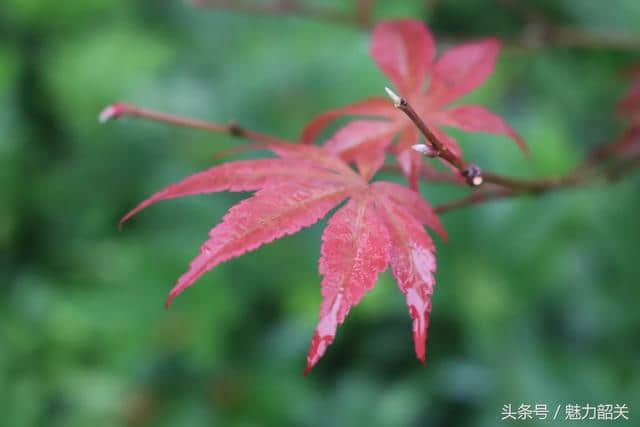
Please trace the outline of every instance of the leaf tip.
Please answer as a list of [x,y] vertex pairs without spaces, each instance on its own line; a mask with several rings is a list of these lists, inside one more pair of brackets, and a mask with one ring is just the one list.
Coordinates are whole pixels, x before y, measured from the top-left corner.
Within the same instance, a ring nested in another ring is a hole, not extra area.
[[314,366],[320,359],[324,354],[327,348],[332,342],[334,337],[332,335],[320,336],[318,332],[319,331],[315,331],[312,340],[311,345],[307,357],[307,364],[304,373],[305,376],[309,374]]
[[429,320],[428,316],[430,311],[430,296],[410,288],[406,295],[410,316],[413,322],[412,328],[415,353],[418,360],[423,364],[425,364],[426,356],[426,351],[427,331]]
[[414,345],[416,356],[420,363],[424,365],[426,364],[426,333],[422,333],[414,331]]
[[529,148],[525,141],[520,134],[513,129],[509,126],[506,126],[506,130],[505,134],[515,142],[526,157],[528,158],[530,154]]
[[309,362],[307,362],[307,365],[304,370],[303,374],[305,377],[308,376],[311,371],[314,365]]
[[105,123],[113,119],[117,119],[127,113],[127,107],[128,107],[126,103],[115,103],[105,107],[99,114],[98,119],[99,123]]
[[118,229],[121,231],[125,223],[127,222],[135,215],[143,209],[147,207],[155,201],[153,197],[144,201],[127,213],[119,220]]
[[166,300],[164,305],[166,310],[170,309],[170,307],[174,298],[176,297],[179,292],[175,292],[175,290],[172,290]]
[[121,218],[118,223],[118,230],[121,231],[122,231],[123,228],[125,223],[134,215],[136,211],[135,210],[128,213]]
[[393,102],[395,107],[399,107],[402,103],[402,98],[394,92],[388,87],[384,87],[387,94]]
[[522,137],[516,132],[512,130],[512,131],[508,133],[508,137],[509,135],[516,143],[526,158],[530,158],[530,151],[528,146]]
[[190,284],[190,283],[185,284],[182,280],[183,280],[182,276],[178,281],[178,282],[171,290],[165,301],[165,309],[169,309],[174,299],[186,289]]

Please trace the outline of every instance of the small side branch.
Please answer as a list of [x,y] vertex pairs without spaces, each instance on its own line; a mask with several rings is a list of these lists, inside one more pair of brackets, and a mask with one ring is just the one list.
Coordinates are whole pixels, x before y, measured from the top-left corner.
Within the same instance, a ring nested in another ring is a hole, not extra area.
[[425,137],[428,145],[419,144],[412,147],[417,151],[429,157],[438,157],[453,165],[472,187],[477,187],[484,183],[488,184],[495,188],[475,192],[465,197],[436,207],[437,213],[443,213],[469,205],[483,203],[487,201],[527,194],[532,195],[539,195],[565,188],[588,185],[603,179],[607,182],[617,179],[640,166],[640,155],[624,158],[617,156],[620,143],[615,141],[598,147],[587,156],[584,161],[572,171],[562,177],[536,180],[530,180],[506,176],[486,171],[482,171],[477,165],[466,162],[450,150],[438,139],[408,102],[388,88],[385,88],[395,107],[399,109],[409,118]]
[[218,9],[270,15],[285,16],[292,15],[301,16],[309,18],[348,24],[354,24],[363,28],[371,27],[372,23],[372,11],[375,0],[356,0],[354,13],[346,13],[333,9],[325,7],[317,7],[295,0],[274,0],[268,3],[260,3],[255,1],[235,0],[187,0],[192,6],[203,8]]
[[289,143],[291,142],[246,129],[234,123],[228,124],[221,124],[177,116],[143,108],[127,103],[116,103],[110,105],[103,109],[99,116],[99,120],[102,124],[107,121],[124,117],[135,117],[170,124],[176,126],[202,130],[208,132],[228,134],[232,136],[242,138],[264,144],[279,143]]
[[500,175],[488,172],[483,175],[485,182],[493,184],[516,191],[523,191],[533,193],[543,192],[549,189],[559,187],[569,187],[577,184],[583,179],[581,175],[575,174],[570,174],[561,178],[536,180],[527,180]]
[[386,92],[392,100],[395,107],[402,111],[414,124],[424,136],[429,145],[428,147],[419,145],[412,147],[417,151],[429,157],[438,157],[445,160],[456,168],[467,181],[470,186],[478,186],[482,184],[484,180],[480,169],[477,165],[465,163],[463,159],[459,157],[441,142],[433,133],[422,119],[408,102],[387,87],[385,87]]
[[602,159],[603,163],[597,164],[590,164],[588,158],[572,172],[563,177],[555,179],[525,180],[501,176],[488,173],[484,175],[486,182],[503,187],[489,190],[478,191],[459,199],[435,207],[436,212],[444,213],[467,206],[479,204],[498,199],[502,199],[526,195],[537,196],[564,189],[599,184],[605,184],[617,181],[640,167],[640,154],[627,158],[612,158]]

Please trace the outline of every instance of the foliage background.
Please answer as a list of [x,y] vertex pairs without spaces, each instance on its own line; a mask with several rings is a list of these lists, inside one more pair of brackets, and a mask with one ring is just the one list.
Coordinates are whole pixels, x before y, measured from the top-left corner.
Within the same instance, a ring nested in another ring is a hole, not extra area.
[[[396,426],[401,425],[496,426],[503,404],[626,403],[637,421],[640,398],[640,279],[637,175],[611,186],[489,204],[444,215],[450,243],[438,242],[438,286],[434,297],[426,368],[415,361],[405,305],[388,272],[350,316],[325,357],[308,378],[301,376],[320,301],[318,267],[321,224],[216,268],[176,301],[169,312],[162,307],[167,292],[226,208],[245,195],[219,195],[166,202],[143,213],[118,233],[117,218],[153,191],[211,164],[214,152],[242,143],[230,138],[127,119],[101,127],[95,119],[102,106],[122,98],[151,108],[223,122],[235,120],[250,128],[291,138],[319,111],[381,93],[386,81],[367,55],[369,32],[354,27],[302,18],[247,15],[194,9],[177,0],[69,0],[65,1],[3,0],[0,10],[0,239],[3,296],[0,303],[0,424],[15,426],[192,426],[329,425]],[[628,84],[619,70],[638,58],[638,52],[546,47],[504,50],[489,83],[464,100],[483,103],[507,117],[530,144],[532,155],[527,161],[507,139],[457,133],[469,158],[498,171],[532,177],[559,174],[573,166],[589,146],[618,134],[622,124],[613,115],[614,104]],[[426,20],[437,36],[518,35],[524,19],[498,2],[440,1],[437,7],[410,0],[378,3],[375,19],[408,16]],[[544,0],[535,6],[561,25],[639,34],[640,2],[632,1]],[[425,191],[434,203],[461,195],[448,188],[429,186]]]

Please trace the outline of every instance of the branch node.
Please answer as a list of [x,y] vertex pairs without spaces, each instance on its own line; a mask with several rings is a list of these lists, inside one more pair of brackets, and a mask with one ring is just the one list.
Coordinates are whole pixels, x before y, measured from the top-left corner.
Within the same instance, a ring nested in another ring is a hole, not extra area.
[[462,172],[462,174],[465,178],[467,182],[470,186],[476,187],[481,185],[484,181],[481,170],[478,165],[472,164],[468,164]]
[[236,123],[230,123],[228,127],[229,134],[235,137],[243,137],[245,136],[245,132],[243,128],[241,127]]

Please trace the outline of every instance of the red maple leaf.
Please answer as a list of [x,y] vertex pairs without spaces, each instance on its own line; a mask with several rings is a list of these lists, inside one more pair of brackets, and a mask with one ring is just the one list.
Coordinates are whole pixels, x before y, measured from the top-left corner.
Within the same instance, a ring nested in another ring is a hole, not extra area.
[[425,224],[446,240],[446,235],[434,210],[416,192],[395,183],[379,181],[371,184],[367,181],[381,165],[380,159],[362,156],[358,162],[364,174],[358,174],[343,160],[322,148],[297,144],[274,144],[266,146],[279,157],[231,162],[217,166],[191,176],[160,191],[141,203],[123,218],[122,223],[144,208],[159,201],[191,195],[227,191],[256,191],[254,195],[232,207],[217,226],[209,232],[209,237],[170,293],[166,305],[209,270],[226,261],[313,224],[346,199],[346,203],[331,217],[323,234],[319,270],[322,275],[322,301],[318,325],[313,336],[305,373],[309,371],[322,356],[352,306],[357,305],[365,293],[373,288],[378,275],[390,265],[393,276],[405,297],[413,323],[413,333],[416,356],[424,363],[426,336],[436,265],[434,244],[424,228]]
[[[483,132],[493,134],[503,134],[513,139],[526,153],[526,145],[520,136],[498,116],[479,105],[469,105],[448,107],[449,103],[470,92],[482,84],[493,70],[500,47],[500,41],[493,39],[485,39],[460,45],[445,52],[436,59],[435,43],[432,35],[422,22],[411,20],[398,20],[379,23],[374,30],[370,48],[370,54],[381,70],[386,74],[402,97],[411,104],[439,140],[460,158],[461,151],[455,140],[441,130],[441,126],[453,127],[470,132]],[[354,161],[358,164],[360,156],[371,157],[376,150],[382,152],[390,147],[395,136],[400,135],[393,150],[397,155],[398,161],[412,188],[416,189],[421,156],[409,148],[418,142],[419,134],[413,123],[384,98],[370,98],[357,103],[322,113],[305,126],[300,137],[303,143],[312,143],[331,121],[342,116],[361,116],[365,118],[350,122],[336,132],[325,144],[326,148],[349,162]]]

